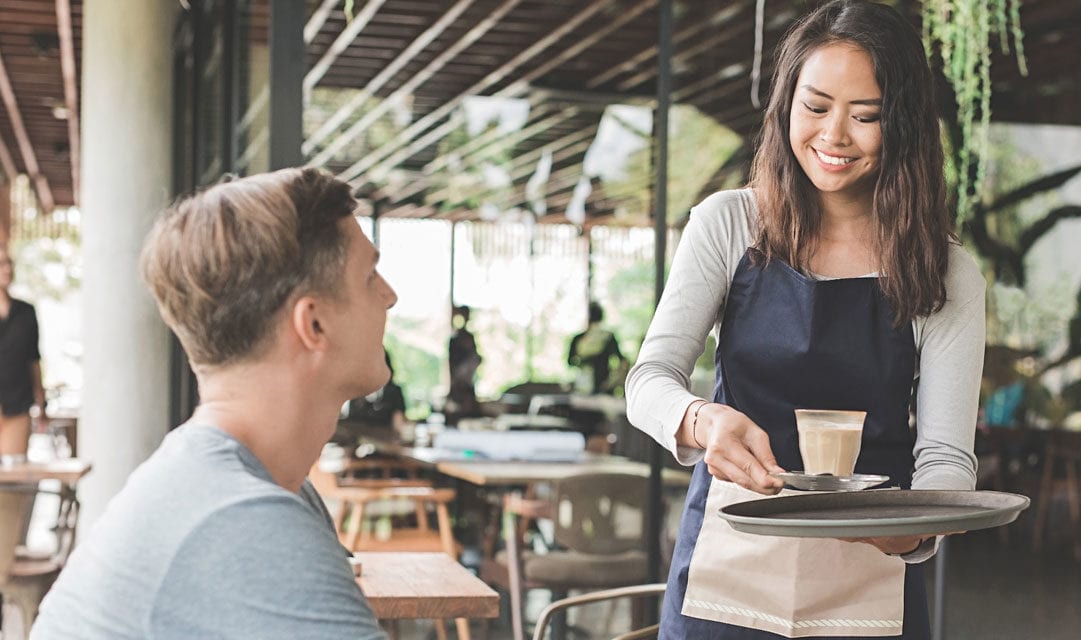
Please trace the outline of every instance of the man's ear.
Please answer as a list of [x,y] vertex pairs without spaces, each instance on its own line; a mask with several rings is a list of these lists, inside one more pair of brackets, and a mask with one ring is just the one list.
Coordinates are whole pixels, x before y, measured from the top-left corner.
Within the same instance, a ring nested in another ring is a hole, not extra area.
[[327,341],[324,326],[320,321],[321,303],[311,296],[303,296],[294,303],[292,308],[291,321],[292,328],[301,344],[309,350],[320,350],[326,347]]

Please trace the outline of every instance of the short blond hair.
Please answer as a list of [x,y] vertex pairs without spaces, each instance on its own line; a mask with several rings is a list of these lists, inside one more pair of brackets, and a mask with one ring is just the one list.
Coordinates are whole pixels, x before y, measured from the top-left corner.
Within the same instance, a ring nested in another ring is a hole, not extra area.
[[146,238],[141,258],[141,271],[165,322],[178,337],[193,365],[220,366],[258,356],[268,341],[272,319],[295,294],[316,294],[337,298],[347,259],[347,238],[338,226],[339,220],[352,215],[357,205],[347,184],[316,168],[284,170],[221,182],[168,207]]

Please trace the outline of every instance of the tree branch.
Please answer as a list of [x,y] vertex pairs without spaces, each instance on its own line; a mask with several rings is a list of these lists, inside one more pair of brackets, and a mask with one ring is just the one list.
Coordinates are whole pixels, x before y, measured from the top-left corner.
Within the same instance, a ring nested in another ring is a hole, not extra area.
[[1067,182],[1081,172],[1081,164],[1067,169],[1038,178],[1001,196],[988,206],[984,211],[991,212],[1024,200],[1041,192],[1057,188]]
[[1044,234],[1051,230],[1058,222],[1064,219],[1081,217],[1081,206],[1075,205],[1067,205],[1052,210],[1044,217],[1031,225],[1022,233],[1018,242],[1018,248],[1023,256]]

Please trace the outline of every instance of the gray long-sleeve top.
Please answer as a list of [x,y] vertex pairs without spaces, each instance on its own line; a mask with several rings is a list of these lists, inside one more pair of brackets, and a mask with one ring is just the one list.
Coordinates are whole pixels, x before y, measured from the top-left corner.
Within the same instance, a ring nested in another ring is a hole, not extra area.
[[[690,220],[675,253],[665,290],[626,384],[629,421],[674,453],[680,464],[691,465],[703,458],[703,450],[678,446],[674,438],[688,406],[699,398],[688,391],[690,375],[710,331],[719,332],[727,295],[737,265],[754,239],[756,207],[751,190],[717,192],[692,209]],[[975,487],[976,463],[973,447],[985,342],[985,281],[973,259],[959,246],[951,244],[946,282],[947,300],[941,311],[913,320],[916,348],[917,402],[914,489],[971,489]]]

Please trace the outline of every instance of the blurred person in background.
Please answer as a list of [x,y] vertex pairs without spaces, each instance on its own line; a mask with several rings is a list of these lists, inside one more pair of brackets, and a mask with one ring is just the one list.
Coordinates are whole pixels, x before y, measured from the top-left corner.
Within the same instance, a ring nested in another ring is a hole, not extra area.
[[7,246],[0,244],[0,463],[7,464],[25,461],[32,419],[43,422],[46,418],[44,389],[41,374],[38,324],[34,308],[28,303],[10,296],[9,289],[14,277],[14,264]]
[[588,305],[588,325],[585,331],[575,336],[571,341],[568,356],[568,364],[579,368],[579,373],[576,390],[591,394],[605,394],[622,393],[623,381],[627,372],[627,362],[620,350],[615,335],[603,326],[604,312],[600,304],[594,301]]
[[342,445],[356,446],[366,433],[385,434],[396,440],[400,440],[407,423],[405,412],[406,407],[403,388],[394,381],[394,371],[389,352],[385,352],[385,362],[392,376],[383,387],[369,394],[350,400],[347,405],[346,414],[335,435],[334,441]]
[[449,423],[453,423],[460,417],[470,417],[478,414],[479,409],[475,388],[475,377],[482,359],[478,351],[474,335],[469,330],[470,308],[466,306],[459,306],[454,308],[452,315],[452,325],[454,329],[448,345],[448,359],[450,378],[450,387],[445,408]]

